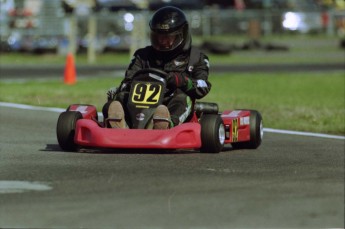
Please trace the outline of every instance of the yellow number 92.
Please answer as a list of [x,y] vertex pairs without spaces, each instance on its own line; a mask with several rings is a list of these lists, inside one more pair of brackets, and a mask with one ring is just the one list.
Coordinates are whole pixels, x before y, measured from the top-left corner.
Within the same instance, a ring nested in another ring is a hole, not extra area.
[[135,83],[134,89],[132,94],[132,98],[131,98],[133,103],[145,105],[153,105],[159,102],[159,100],[161,92],[161,88],[162,88],[160,84],[144,83],[140,82],[136,84]]

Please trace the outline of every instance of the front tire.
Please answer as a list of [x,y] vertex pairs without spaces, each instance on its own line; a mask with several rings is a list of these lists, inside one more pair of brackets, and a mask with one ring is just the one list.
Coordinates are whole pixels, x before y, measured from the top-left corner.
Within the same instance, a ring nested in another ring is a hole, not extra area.
[[71,111],[67,111],[61,113],[58,119],[56,130],[57,138],[59,144],[61,148],[65,151],[77,151],[78,147],[78,146],[74,141],[75,130],[76,124],[79,119],[82,119],[82,114],[79,112]]
[[200,122],[201,126],[201,136],[202,146],[200,150],[201,152],[212,153],[219,153],[222,149],[224,145],[225,137],[225,130],[224,125],[222,119],[219,115],[211,114],[204,114],[201,118]]

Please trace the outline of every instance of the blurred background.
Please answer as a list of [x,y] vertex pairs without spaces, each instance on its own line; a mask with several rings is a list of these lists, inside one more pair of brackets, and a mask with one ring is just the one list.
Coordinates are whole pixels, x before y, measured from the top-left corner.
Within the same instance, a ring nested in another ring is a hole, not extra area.
[[[307,34],[337,37],[341,43],[345,37],[345,0],[187,0],[49,0],[0,0],[0,53],[21,52],[38,54],[45,53],[53,53],[59,55],[88,52],[92,63],[94,55],[109,52],[130,52],[149,43],[148,36],[148,22],[154,11],[163,6],[173,5],[183,9],[189,19],[191,31],[196,44],[213,53],[229,53],[233,48],[244,49],[260,45],[259,41],[263,37],[289,34],[298,36]],[[226,42],[228,36],[238,36],[242,35],[248,39],[248,43],[236,47]],[[267,48],[284,50],[289,47],[271,45]]]

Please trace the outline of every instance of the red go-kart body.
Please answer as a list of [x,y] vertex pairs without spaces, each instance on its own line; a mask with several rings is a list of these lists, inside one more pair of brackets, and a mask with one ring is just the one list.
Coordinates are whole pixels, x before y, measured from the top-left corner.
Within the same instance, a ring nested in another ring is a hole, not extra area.
[[[259,113],[252,110],[228,110],[215,114],[203,114],[200,119],[195,110],[193,116],[188,122],[167,130],[137,129],[117,129],[105,128],[103,123],[98,121],[98,114],[95,106],[91,105],[85,105],[76,104],[69,106],[66,112],[62,113],[59,118],[57,129],[59,144],[64,150],[73,151],[78,147],[113,148],[129,148],[152,149],[199,149],[203,152],[218,153],[222,149],[224,144],[230,144],[235,148],[256,148],[261,144],[262,134],[262,121]],[[213,125],[215,123],[206,121],[216,116],[220,123],[219,127]],[[207,117],[205,122],[203,116]],[[203,129],[203,124],[207,125]],[[200,104],[208,104],[206,103],[197,103]]]

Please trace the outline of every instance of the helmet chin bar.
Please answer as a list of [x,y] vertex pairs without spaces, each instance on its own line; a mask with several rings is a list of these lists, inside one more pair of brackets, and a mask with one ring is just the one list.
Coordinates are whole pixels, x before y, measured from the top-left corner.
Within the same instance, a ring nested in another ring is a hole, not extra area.
[[165,33],[153,32],[152,30],[151,34],[150,39],[151,37],[151,44],[156,50],[161,51],[171,51],[175,49],[180,46],[183,42],[184,40],[183,35],[181,30],[166,34]]

